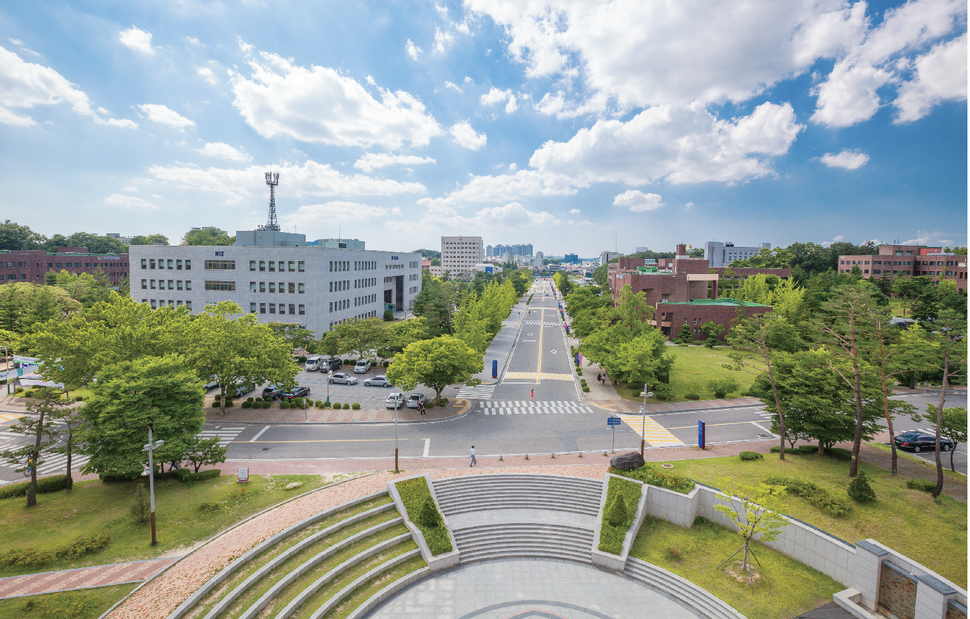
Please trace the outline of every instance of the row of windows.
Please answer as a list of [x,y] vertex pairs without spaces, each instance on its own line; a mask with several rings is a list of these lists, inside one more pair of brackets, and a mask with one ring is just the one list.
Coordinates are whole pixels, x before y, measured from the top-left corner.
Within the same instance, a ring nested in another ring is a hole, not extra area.
[[235,270],[235,260],[204,260],[204,270]]
[[354,270],[377,270],[377,261],[355,261],[354,266]]
[[329,292],[338,292],[348,290],[350,289],[350,280],[340,280],[336,281],[330,281]]
[[[55,262],[51,263],[47,263],[47,268],[82,268],[82,262]],[[101,264],[95,265],[89,262],[84,264],[84,268],[92,268],[92,266],[102,266]],[[109,263],[127,267],[128,263],[114,262]],[[26,267],[26,262],[18,262],[16,266],[21,267]],[[6,262],[6,267],[13,267],[15,263],[13,262]],[[37,263],[38,268],[41,263]]]
[[421,266],[420,261],[410,261],[409,264],[409,268],[416,269],[414,268],[418,268]]
[[415,294],[419,291],[419,287],[415,286],[409,288],[409,293],[411,294]]
[[409,275],[409,281],[418,281],[416,280],[420,279],[420,274],[414,273],[416,274],[413,274]]
[[[268,293],[291,293],[305,294],[305,284],[293,282],[279,282],[277,287],[277,282],[268,282]],[[258,292],[264,293],[267,292],[267,282],[250,282],[250,292],[257,292],[258,285]]]
[[[305,261],[258,261],[258,262],[258,271],[263,272],[267,271],[267,266],[269,272],[284,272],[288,270],[290,272],[305,272]],[[257,260],[250,260],[249,267],[249,271],[257,271]]]
[[386,270],[392,270],[403,269],[405,268],[404,264],[400,263],[393,263],[391,264],[386,264],[385,267]]
[[377,311],[370,311],[358,315],[354,317],[347,318],[332,322],[329,323],[329,330],[333,329],[335,325],[338,325],[349,321],[355,319],[359,319],[372,318],[377,316]]
[[[158,269],[177,270],[183,270],[183,260],[179,259],[157,259]],[[148,269],[152,270],[156,269],[156,259],[149,259],[141,258],[141,269]],[[191,270],[191,260],[188,259],[184,260],[185,270]]]
[[362,288],[377,286],[377,278],[365,278],[361,279],[354,280],[354,289]]
[[346,271],[350,270],[350,261],[329,261],[330,272],[339,272]]
[[332,313],[335,311],[339,311],[350,308],[350,299],[345,299],[334,302],[329,302],[329,312]]
[[205,280],[205,290],[215,290],[234,291],[236,290],[236,286],[234,281],[215,281]]
[[376,294],[372,295],[368,295],[354,298],[354,306],[356,307],[376,302],[377,298]]
[[[6,267],[10,268],[15,266],[20,267],[25,267],[27,263],[23,262],[15,262],[10,261],[6,262]],[[39,267],[39,262],[38,265]]]
[[[263,314],[274,314],[287,315],[287,307],[290,315],[305,315],[305,304],[265,303],[258,303],[258,313]],[[257,313],[257,303],[250,303],[250,313]]]
[[[14,280],[18,279],[18,275],[16,274],[7,274],[6,279],[9,280]],[[24,280],[26,280],[26,274],[19,274],[19,279]]]
[[[183,290],[183,280],[167,280],[167,289],[172,290]],[[142,278],[141,283],[141,289],[156,289],[156,279],[147,280]],[[157,280],[157,289],[166,289],[166,280]],[[191,280],[184,280],[184,290],[192,290],[192,284]],[[206,282],[207,288],[208,291],[208,282]]]
[[192,311],[192,301],[188,300],[184,301],[180,300],[158,300],[152,299],[150,300],[142,299],[141,303],[150,303],[152,309],[158,309],[158,307],[166,307],[166,303],[168,307],[178,307],[185,305],[188,310]]

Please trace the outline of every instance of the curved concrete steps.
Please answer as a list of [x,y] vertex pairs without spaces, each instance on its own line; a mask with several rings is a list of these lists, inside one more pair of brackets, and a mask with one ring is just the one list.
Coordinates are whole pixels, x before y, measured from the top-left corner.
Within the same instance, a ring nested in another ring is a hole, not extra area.
[[667,595],[674,598],[697,611],[709,619],[747,619],[742,614],[725,602],[689,581],[653,564],[632,557],[628,560],[623,574]]
[[512,475],[476,475],[437,480],[433,484],[440,508],[446,516],[476,511],[500,509],[537,509],[569,512],[593,516],[597,516],[603,483],[598,480],[549,475],[516,474]]
[[591,551],[593,540],[593,530],[559,525],[554,527],[545,525],[528,523],[508,523],[510,524],[485,525],[461,529],[454,532],[456,543],[461,551],[460,563],[464,564],[492,559],[507,558],[542,558],[568,560],[587,564],[591,562]]

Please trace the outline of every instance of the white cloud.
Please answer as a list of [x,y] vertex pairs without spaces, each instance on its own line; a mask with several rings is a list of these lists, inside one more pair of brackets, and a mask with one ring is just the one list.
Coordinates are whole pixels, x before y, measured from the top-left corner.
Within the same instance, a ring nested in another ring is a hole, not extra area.
[[603,93],[597,93],[580,102],[567,101],[564,91],[557,91],[557,94],[546,93],[540,101],[533,106],[535,110],[545,115],[555,115],[558,119],[571,118],[593,114],[600,114],[606,111],[608,107],[608,97]]
[[868,154],[858,151],[844,149],[837,154],[826,153],[819,159],[823,164],[829,167],[836,167],[851,170],[856,170],[866,165],[870,158]]
[[112,206],[118,206],[130,210],[157,210],[157,206],[143,199],[137,197],[118,194],[112,194],[104,199],[105,203]]
[[453,83],[449,81],[445,81],[443,85],[447,88],[450,88],[460,93],[463,93],[463,91],[460,87]]
[[196,151],[207,156],[220,158],[242,162],[248,162],[252,160],[252,156],[247,153],[242,149],[237,149],[225,143],[220,142],[216,143],[206,143],[202,149]]
[[246,43],[241,37],[237,35],[236,41],[239,48],[245,55],[251,53],[254,48],[254,45]]
[[483,133],[476,133],[468,121],[460,121],[451,127],[450,132],[457,143],[463,147],[472,150],[478,150],[484,146],[487,141],[487,136]]
[[474,80],[470,77],[469,76],[465,76],[464,79],[464,83],[469,84],[474,84]]
[[134,51],[150,56],[155,55],[155,49],[151,46],[152,34],[133,26],[129,27],[131,28],[119,32],[119,39],[122,44]]
[[219,82],[211,68],[205,67],[198,67],[195,72],[204,79],[208,83],[211,85],[217,85]]
[[660,195],[653,193],[645,194],[637,190],[629,190],[621,194],[615,196],[613,204],[617,206],[627,207],[631,212],[643,212],[656,210],[665,206]]
[[391,195],[405,193],[423,193],[426,189],[423,184],[410,182],[403,183],[391,180],[373,178],[357,174],[351,176],[345,175],[327,165],[308,160],[302,165],[286,164],[279,166],[254,165],[244,169],[209,168],[205,169],[189,165],[150,166],[148,171],[156,180],[170,183],[182,189],[211,192],[223,195],[227,204],[237,204],[266,192],[264,173],[270,166],[280,173],[279,200],[286,201],[285,197],[353,195]]
[[777,105],[767,102],[757,107],[750,115],[730,120],[719,120],[699,105],[684,109],[661,106],[645,110],[627,122],[600,119],[590,128],[583,128],[568,142],[547,142],[535,152],[530,160],[530,166],[540,171],[557,173],[571,179],[577,187],[596,182],[617,182],[629,185],[641,185],[661,179],[674,183],[715,181],[722,182],[737,182],[771,174],[770,159],[753,155],[777,156],[786,153],[803,127],[795,122],[795,114],[790,104]]
[[48,67],[24,61],[15,53],[0,46],[0,119],[0,124],[23,126],[33,126],[37,123],[31,118],[14,110],[29,109],[43,105],[69,104],[75,113],[92,118],[96,123],[124,128],[137,128],[137,123],[126,119],[102,118],[99,113],[106,115],[107,111],[95,111],[88,96],[56,71]]
[[135,192],[139,191],[138,190],[136,186],[128,186],[123,188],[122,187],[121,191]]
[[[390,211],[386,208],[348,201],[331,201],[326,203],[300,206],[294,213],[279,216],[281,223],[287,225],[314,226],[328,227],[335,223],[359,223],[363,221],[373,222],[378,218],[384,218]],[[368,222],[368,226],[374,224]]]
[[413,59],[411,60],[417,61],[418,55],[422,52],[421,48],[417,47],[409,38],[406,43],[406,51],[408,55]]
[[588,185],[578,184],[568,177],[562,175],[532,170],[520,170],[513,174],[493,176],[472,176],[466,185],[443,198],[418,200],[420,204],[431,207],[440,208],[450,207],[465,202],[497,202],[513,200],[523,197],[572,195],[577,193],[577,187],[584,187]]
[[486,207],[470,216],[461,215],[451,209],[432,204],[427,200],[418,201],[425,209],[424,218],[418,221],[402,221],[394,223],[395,230],[427,234],[429,230],[439,233],[453,233],[457,230],[473,229],[485,235],[508,235],[510,231],[522,230],[534,233],[537,226],[552,227],[562,224],[561,220],[548,211],[531,211],[518,202],[511,202],[502,206]]
[[454,33],[443,31],[436,26],[435,31],[435,35],[433,47],[433,51],[439,53],[444,53],[454,40]]
[[191,36],[186,36],[182,38],[184,38],[186,42],[194,46],[199,47],[206,47],[200,41],[197,37]]
[[684,210],[692,210],[695,205],[696,204],[692,201],[688,201],[684,206]]
[[915,237],[906,240],[901,243],[903,245],[920,245],[941,246],[952,245],[956,242],[946,236],[950,234],[937,231],[930,232],[921,230],[917,232]]
[[24,52],[32,55],[37,57],[41,57],[41,54],[29,48],[24,45],[23,41],[13,38],[8,37],[8,39],[12,44],[17,46]]
[[395,165],[418,165],[432,163],[436,163],[435,159],[429,157],[425,157],[405,155],[394,155],[383,153],[366,153],[355,162],[354,167],[368,173],[375,169]]
[[573,215],[578,215],[582,213],[583,212],[579,209],[572,209],[568,212]]
[[490,105],[507,101],[505,108],[505,113],[513,113],[518,107],[517,99],[510,89],[502,90],[492,87],[489,92],[481,96],[480,101],[482,105]]
[[422,147],[443,131],[433,117],[426,113],[424,104],[408,92],[379,89],[381,100],[376,100],[360,83],[329,68],[314,66],[307,68],[295,65],[278,55],[260,52],[261,61],[251,60],[249,78],[238,72],[230,72],[235,105],[249,125],[265,138],[286,135],[305,142],[350,146],[380,146],[397,150],[406,142]]
[[518,166],[517,165],[514,161],[513,163],[509,164],[508,169],[513,172],[516,171]]
[[898,111],[894,122],[900,123],[916,121],[926,115],[933,106],[944,100],[967,100],[967,33],[958,38],[935,46],[931,51],[915,60],[915,79],[904,83],[899,90],[899,95],[894,104]]
[[196,123],[180,115],[166,106],[161,104],[144,104],[137,106],[148,119],[154,122],[176,128],[181,132],[187,127],[195,127]]

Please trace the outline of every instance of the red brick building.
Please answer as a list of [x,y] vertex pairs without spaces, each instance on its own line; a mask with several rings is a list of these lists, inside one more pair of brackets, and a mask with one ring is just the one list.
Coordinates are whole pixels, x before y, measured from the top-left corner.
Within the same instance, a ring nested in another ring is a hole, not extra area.
[[967,293],[967,255],[943,254],[943,249],[938,247],[891,245],[886,245],[878,247],[878,253],[874,255],[844,255],[839,257],[838,272],[843,273],[851,272],[854,266],[858,266],[866,279],[886,277],[891,278],[903,276],[930,276],[936,281],[947,280],[955,281],[958,291]]
[[771,306],[762,305],[730,299],[707,299],[684,302],[670,302],[657,304],[656,311],[652,324],[659,327],[668,339],[676,338],[684,324],[690,325],[694,340],[703,340],[707,337],[701,330],[701,326],[709,321],[725,326],[725,332],[719,338],[723,340],[726,332],[742,311],[745,318],[771,311]]
[[0,251],[0,283],[27,282],[43,284],[46,273],[65,270],[71,273],[94,273],[100,270],[108,279],[112,285],[119,285],[129,277],[128,254],[90,254],[85,246],[84,247],[60,248],[54,253],[41,250],[18,250]]

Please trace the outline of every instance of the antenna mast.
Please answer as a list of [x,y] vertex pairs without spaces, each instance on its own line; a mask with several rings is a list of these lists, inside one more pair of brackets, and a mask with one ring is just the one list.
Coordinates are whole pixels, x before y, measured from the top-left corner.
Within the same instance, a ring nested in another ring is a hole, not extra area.
[[278,184],[279,173],[265,172],[265,178],[266,184],[270,187],[271,193],[269,208],[269,212],[267,224],[258,228],[259,230],[270,231],[280,231],[280,227],[277,221],[275,202],[275,188]]

